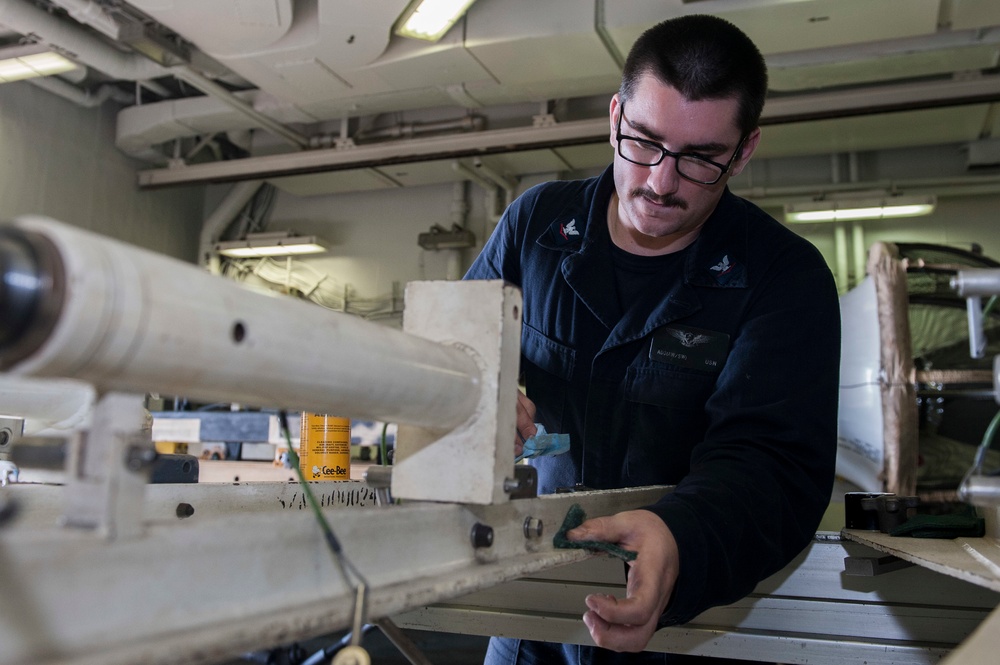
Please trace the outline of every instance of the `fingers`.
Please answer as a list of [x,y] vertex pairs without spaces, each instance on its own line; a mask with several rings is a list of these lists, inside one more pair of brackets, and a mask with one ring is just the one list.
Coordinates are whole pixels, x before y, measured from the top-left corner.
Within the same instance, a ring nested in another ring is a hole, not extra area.
[[605,620],[596,611],[588,611],[583,615],[583,620],[597,646],[619,652],[639,652],[644,650],[648,644],[655,630],[656,623],[655,619],[651,622],[640,626],[612,624]]
[[596,645],[618,651],[642,651],[655,631],[657,621],[667,605],[679,572],[679,557],[676,543],[671,532],[660,518],[649,511],[637,510],[589,520],[566,534],[572,540],[599,540],[615,543],[639,554],[631,564],[624,600],[603,594],[593,594],[586,598],[587,611],[583,617]]
[[[589,519],[577,527],[567,532],[568,539],[576,541],[585,540],[595,540],[616,543],[627,549],[637,551],[642,542],[650,539],[651,533],[657,533],[667,529],[661,519],[652,513],[644,511],[628,511],[609,516]],[[653,529],[647,533],[646,528]]]
[[535,424],[536,408],[533,402],[529,399],[522,392],[518,391],[517,396],[517,415],[516,419],[517,435],[515,438],[515,454],[520,455],[523,451],[523,447],[525,440],[535,435],[537,431]]

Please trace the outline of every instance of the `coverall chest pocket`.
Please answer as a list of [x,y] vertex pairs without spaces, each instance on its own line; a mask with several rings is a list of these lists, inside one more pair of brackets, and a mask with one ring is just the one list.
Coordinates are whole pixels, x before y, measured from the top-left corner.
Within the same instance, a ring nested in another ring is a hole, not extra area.
[[703,438],[707,425],[707,418],[704,407],[714,387],[716,378],[714,373],[685,371],[664,366],[628,367],[624,391],[628,416],[628,443],[625,474],[634,485],[675,484],[688,472],[692,447]]
[[[563,420],[569,382],[572,380],[576,362],[576,353],[574,349],[553,340],[528,324],[523,324],[521,353],[526,361],[521,365],[528,397],[533,398],[538,408],[536,419],[550,431],[556,432],[565,431]],[[545,396],[544,400],[536,398],[541,395]]]

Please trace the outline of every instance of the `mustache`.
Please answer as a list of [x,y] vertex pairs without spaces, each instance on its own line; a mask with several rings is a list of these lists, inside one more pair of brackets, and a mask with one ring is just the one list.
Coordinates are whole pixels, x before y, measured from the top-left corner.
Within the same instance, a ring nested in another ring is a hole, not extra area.
[[636,187],[630,191],[631,197],[643,197],[659,205],[675,207],[681,210],[686,210],[688,206],[684,200],[672,194],[659,195],[649,189],[642,187]]

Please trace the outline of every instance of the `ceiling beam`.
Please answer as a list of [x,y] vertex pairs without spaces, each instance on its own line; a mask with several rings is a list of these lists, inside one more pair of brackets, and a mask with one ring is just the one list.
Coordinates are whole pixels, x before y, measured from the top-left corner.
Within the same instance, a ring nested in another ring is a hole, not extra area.
[[[608,140],[610,129],[607,117],[560,123],[551,126],[514,128],[364,145],[346,149],[332,148],[166,168],[143,170],[137,174],[140,189],[213,182],[225,182],[363,168],[446,159],[454,159],[603,142]],[[1000,101],[1000,75],[929,81],[768,99],[761,121],[762,126]]]

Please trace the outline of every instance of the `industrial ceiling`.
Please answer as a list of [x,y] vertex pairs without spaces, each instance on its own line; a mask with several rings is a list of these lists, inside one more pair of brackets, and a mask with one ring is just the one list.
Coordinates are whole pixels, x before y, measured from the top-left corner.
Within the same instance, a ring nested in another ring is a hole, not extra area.
[[428,184],[484,175],[507,188],[521,175],[589,170],[609,162],[607,104],[618,85],[623,57],[642,30],[665,18],[690,13],[712,13],[729,19],[753,37],[769,63],[771,87],[763,121],[767,128],[758,159],[961,143],[989,164],[1000,161],[994,137],[1000,138],[1000,1],[979,0],[480,0],[436,43],[397,37],[391,30],[410,0],[0,0],[0,53],[37,43],[67,55],[85,68],[62,78],[33,79],[34,84],[85,105],[118,104],[117,143],[122,151],[144,162],[138,178],[141,186],[266,179],[288,192],[303,195]]

